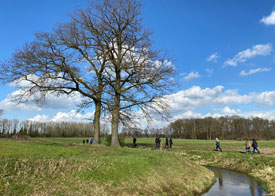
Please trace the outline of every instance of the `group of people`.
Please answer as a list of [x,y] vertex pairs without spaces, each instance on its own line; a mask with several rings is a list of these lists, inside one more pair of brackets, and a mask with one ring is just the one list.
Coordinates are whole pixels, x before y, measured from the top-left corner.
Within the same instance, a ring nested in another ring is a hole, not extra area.
[[89,143],[92,144],[93,142],[93,138],[90,138],[90,140],[88,139],[83,139],[82,142],[83,144],[87,143],[88,145]]
[[[255,151],[259,152],[257,153],[260,154],[260,151],[258,149],[258,145],[256,140],[254,138],[252,141],[252,146],[249,140],[247,138],[246,140],[246,144],[245,142],[246,148],[246,153],[250,152],[251,153],[255,153]],[[218,138],[216,138],[216,148],[213,150],[218,151],[219,149],[222,153],[222,150],[220,146],[220,142]],[[253,149],[253,151],[251,151],[251,150],[251,145]]]
[[[254,138],[252,141],[252,145],[251,144],[249,140],[247,138],[246,140],[246,153],[250,152],[250,153],[254,153],[255,153],[255,149],[258,153],[259,155],[260,153],[260,151],[258,149],[258,145],[256,140]],[[250,149],[251,147],[252,146],[253,150],[252,152],[251,151]]]
[[[168,139],[168,137],[166,137],[165,142],[165,148],[170,148],[168,147],[172,148],[173,141],[172,138]],[[160,137],[156,137],[155,140],[155,144],[156,148],[161,148],[162,150],[162,145]]]
[[[172,138],[168,139],[168,137],[166,137],[165,142],[165,148],[170,148],[168,147],[172,148],[173,142]],[[157,149],[161,148],[162,150],[162,145],[160,137],[159,136],[155,138],[155,146]],[[133,147],[136,147],[137,146],[136,142],[137,140],[134,136],[133,139]]]
[[[246,153],[250,152],[251,153],[255,153],[256,150],[260,155],[260,151],[258,149],[258,145],[256,140],[254,138],[252,141],[252,146],[251,143],[247,138],[245,143],[246,147]],[[172,138],[168,139],[168,137],[166,137],[165,142],[165,148],[172,148],[173,142]],[[161,148],[162,150],[162,145],[160,137],[159,136],[155,138],[155,145],[157,149]],[[219,139],[217,137],[216,140],[216,148],[213,150],[218,151],[222,151]],[[92,144],[93,142],[93,138],[89,138],[91,139],[84,139],[82,140],[83,144],[87,143],[88,144]],[[135,147],[137,146],[136,142],[137,140],[134,136],[133,139],[133,146]],[[253,151],[250,150],[251,146],[253,149]]]

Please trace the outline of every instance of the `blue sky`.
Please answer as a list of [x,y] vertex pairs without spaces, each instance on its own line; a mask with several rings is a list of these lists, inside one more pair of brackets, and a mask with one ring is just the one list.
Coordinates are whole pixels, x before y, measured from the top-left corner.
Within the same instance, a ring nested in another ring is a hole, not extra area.
[[[257,116],[269,119],[275,119],[275,91],[274,87],[275,59],[275,11],[273,15],[275,2],[270,0],[147,0],[143,0],[143,16],[145,26],[153,32],[152,38],[154,47],[165,50],[173,58],[177,73],[175,80],[179,83],[179,87],[168,96],[171,107],[171,121],[181,118],[186,118],[212,116],[217,117],[224,115],[240,115],[246,117]],[[86,5],[87,0],[49,0],[45,1],[29,0],[0,0],[0,60],[8,59],[16,48],[20,48],[26,41],[32,41],[34,32],[43,31],[50,31],[56,23],[68,20],[67,14],[73,11],[76,5],[82,7]],[[48,107],[16,105],[9,99],[8,95],[13,93],[16,89],[10,85],[1,85],[0,108],[5,110],[3,118],[24,120],[28,119],[49,120],[71,120],[74,116],[87,117],[92,114],[92,110],[84,114],[77,114],[71,100],[59,106],[55,104],[67,98],[58,98],[50,97]],[[166,124],[160,119],[156,117],[152,124]]]

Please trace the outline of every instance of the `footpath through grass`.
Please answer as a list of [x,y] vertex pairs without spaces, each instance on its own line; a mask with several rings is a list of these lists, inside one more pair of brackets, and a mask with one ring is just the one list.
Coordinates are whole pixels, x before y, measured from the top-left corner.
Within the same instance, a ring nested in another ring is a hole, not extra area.
[[[259,149],[261,152],[261,154],[245,154],[245,141],[231,141],[229,140],[221,141],[221,147],[223,150],[223,152],[217,152],[213,150],[215,147],[215,140],[196,140],[174,139],[173,142],[174,144],[172,149],[168,149],[168,151],[181,155],[185,158],[191,161],[200,165],[207,166],[211,166],[223,168],[242,172],[246,173],[261,180],[266,186],[267,190],[271,196],[275,196],[275,141],[258,141]],[[154,138],[138,138],[137,143],[140,147],[154,148]],[[128,138],[126,141],[127,145],[131,145],[132,139]],[[166,142],[164,138],[161,138],[162,142]]]
[[[20,140],[0,139],[0,195],[196,195],[210,186],[214,178],[213,174],[203,167],[197,165],[187,157],[173,151],[157,150],[153,150],[145,146],[138,148],[113,148],[102,145],[96,146],[92,145],[82,144],[82,140],[78,138],[33,138],[26,140]],[[130,145],[130,140],[125,141]]]

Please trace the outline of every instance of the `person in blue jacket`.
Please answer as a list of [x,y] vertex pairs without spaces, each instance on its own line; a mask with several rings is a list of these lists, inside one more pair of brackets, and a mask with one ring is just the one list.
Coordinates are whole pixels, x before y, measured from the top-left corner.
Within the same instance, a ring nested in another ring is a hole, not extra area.
[[218,138],[216,138],[216,150],[215,148],[216,151],[220,150],[222,153],[222,150],[220,146],[220,142]]
[[258,149],[258,145],[255,139],[253,139],[252,142],[253,152],[251,153],[255,153],[255,151],[256,149],[259,155],[260,153],[260,151]]
[[93,142],[93,138],[90,139],[90,144],[94,143]]

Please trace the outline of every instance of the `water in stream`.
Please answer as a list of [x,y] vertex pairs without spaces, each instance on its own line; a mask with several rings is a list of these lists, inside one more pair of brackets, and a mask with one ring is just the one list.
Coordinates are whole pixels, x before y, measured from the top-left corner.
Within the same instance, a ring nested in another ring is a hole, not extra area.
[[267,194],[264,190],[262,184],[258,181],[257,180],[246,175],[241,173],[228,170],[209,167],[207,168],[213,171],[216,177],[216,181],[215,183],[210,189],[207,193],[203,194],[203,196],[261,196]]

